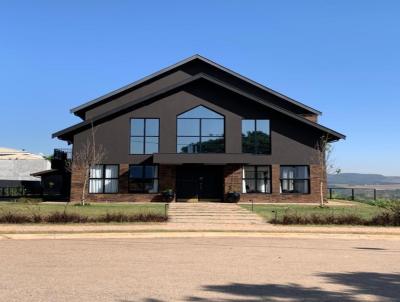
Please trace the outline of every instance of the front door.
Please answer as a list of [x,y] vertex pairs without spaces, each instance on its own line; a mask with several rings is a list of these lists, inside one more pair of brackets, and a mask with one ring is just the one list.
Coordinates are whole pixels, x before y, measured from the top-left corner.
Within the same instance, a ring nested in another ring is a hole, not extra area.
[[223,197],[223,171],[222,166],[206,166],[184,165],[177,167],[176,176],[176,195],[178,201],[221,201]]

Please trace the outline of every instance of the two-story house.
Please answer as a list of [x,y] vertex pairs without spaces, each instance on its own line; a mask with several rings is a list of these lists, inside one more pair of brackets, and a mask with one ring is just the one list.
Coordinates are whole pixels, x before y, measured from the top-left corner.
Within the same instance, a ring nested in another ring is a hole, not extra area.
[[[95,144],[103,146],[106,155],[103,161],[91,168],[88,189],[88,200],[93,201],[159,201],[162,190],[171,189],[176,191],[176,201],[223,201],[227,192],[233,191],[241,193],[241,201],[270,202],[318,202],[321,194],[321,182],[326,183],[319,145],[322,138],[330,142],[345,138],[345,136],[318,123],[319,111],[272,90],[201,56],[195,55],[151,75],[71,110],[82,122],[58,132],[52,136],[73,144],[73,155],[79,153],[85,141],[95,132]],[[71,201],[79,200],[83,182],[82,173],[73,169],[71,185]]]

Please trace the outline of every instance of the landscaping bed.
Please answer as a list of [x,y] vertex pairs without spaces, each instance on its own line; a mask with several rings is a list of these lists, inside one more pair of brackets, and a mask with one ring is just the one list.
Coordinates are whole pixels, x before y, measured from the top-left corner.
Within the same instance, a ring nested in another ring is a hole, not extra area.
[[0,205],[0,223],[51,223],[55,224],[60,223],[110,223],[155,222],[164,222],[168,220],[166,209],[164,204],[94,204],[82,206],[69,204],[58,204],[36,203],[37,204],[18,202],[2,202]]
[[[322,207],[318,206],[302,205],[253,205],[253,211],[265,218],[267,222],[275,224],[292,225],[292,224],[305,225],[356,225],[379,226],[400,226],[400,202],[395,202],[377,205],[372,205],[354,202],[348,205],[338,206],[326,206]],[[242,205],[245,209],[252,210],[252,205]]]

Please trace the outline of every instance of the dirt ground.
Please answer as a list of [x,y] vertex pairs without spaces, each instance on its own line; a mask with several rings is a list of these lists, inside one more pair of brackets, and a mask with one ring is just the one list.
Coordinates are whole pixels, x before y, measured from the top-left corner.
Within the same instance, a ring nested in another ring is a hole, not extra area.
[[83,239],[53,240],[0,240],[0,301],[116,301],[120,302],[141,301],[311,301],[399,301],[400,285],[400,240],[363,239],[352,239],[242,238],[230,238],[219,237],[213,238]]

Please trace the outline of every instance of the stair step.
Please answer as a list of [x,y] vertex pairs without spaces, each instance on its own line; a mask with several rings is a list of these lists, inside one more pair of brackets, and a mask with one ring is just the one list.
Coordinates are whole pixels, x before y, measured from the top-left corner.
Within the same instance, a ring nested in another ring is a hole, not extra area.
[[170,222],[175,223],[195,226],[198,225],[229,225],[233,226],[238,225],[261,225],[266,223],[264,221],[260,216],[241,207],[236,204],[206,203],[170,203],[168,211]]

